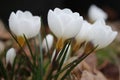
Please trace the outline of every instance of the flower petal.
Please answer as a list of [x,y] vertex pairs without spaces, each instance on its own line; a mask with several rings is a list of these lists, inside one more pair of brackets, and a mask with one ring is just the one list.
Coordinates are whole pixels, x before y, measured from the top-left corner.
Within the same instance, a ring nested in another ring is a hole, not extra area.
[[57,14],[56,14],[51,10],[49,10],[48,15],[48,22],[50,30],[56,35],[56,37],[60,38],[61,37],[63,32],[62,27],[62,23],[58,17]]
[[[53,47],[52,46],[54,41],[54,37],[50,34],[49,33],[43,41],[42,44],[43,50],[44,48],[47,54],[48,51],[49,50]],[[47,44],[46,42],[47,40]],[[48,50],[48,48],[49,48],[49,49]]]
[[12,66],[14,61],[14,60],[16,56],[16,52],[14,48],[11,48],[7,51],[6,56],[6,61],[7,65],[9,62]]
[[70,9],[66,8],[62,10],[64,11],[63,12],[68,14],[72,14],[72,11]]
[[81,43],[80,44],[85,41],[88,41],[88,39],[92,26],[93,25],[87,22],[88,21],[83,21],[83,23],[79,33],[78,33],[76,37],[77,43]]
[[68,26],[67,24],[64,30],[64,37],[65,39],[70,38],[72,38],[76,36],[79,32],[81,28],[82,24],[82,22],[83,22],[81,18],[79,18],[79,19],[71,21],[72,22],[69,22]]

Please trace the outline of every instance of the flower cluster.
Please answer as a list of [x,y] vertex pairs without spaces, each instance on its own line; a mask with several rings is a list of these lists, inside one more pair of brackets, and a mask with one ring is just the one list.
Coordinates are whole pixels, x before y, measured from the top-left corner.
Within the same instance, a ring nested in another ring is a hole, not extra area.
[[[72,12],[71,10],[67,8],[63,9],[56,8],[53,10],[49,10],[47,16],[49,29],[53,32],[48,34],[47,34],[44,39],[42,39],[41,32],[41,18],[38,16],[34,16],[28,11],[23,12],[19,10],[15,13],[13,11],[10,15],[9,20],[9,25],[12,37],[13,37],[22,49],[24,45],[27,45],[29,49],[31,57],[27,57],[26,53],[23,49],[24,54],[26,61],[31,63],[27,65],[30,67],[32,74],[32,79],[43,80],[41,79],[48,80],[53,80],[53,79],[57,80],[60,74],[61,78],[60,79],[62,80],[68,76],[69,74],[77,64],[78,64],[91,53],[96,50],[103,48],[109,45],[114,40],[117,35],[117,32],[112,30],[110,26],[105,24],[105,19],[103,18],[97,18],[95,22],[92,24],[83,19],[83,18],[80,14],[76,12]],[[8,65],[9,62],[12,66],[14,61],[14,67],[16,62],[16,61],[13,60],[18,56],[14,48],[12,48],[7,52],[6,57],[6,61]],[[83,56],[78,56],[74,61],[65,66],[64,64],[69,58],[73,56],[73,53],[76,53],[84,44],[84,51],[82,55]],[[31,47],[30,41],[31,42],[35,41],[35,52],[32,51],[34,51]],[[56,42],[55,39],[52,33],[54,34],[57,40]],[[65,73],[64,74],[61,77],[61,73]],[[38,44],[36,41],[37,40],[33,38],[37,38]],[[90,13],[91,18],[92,17],[92,13]],[[40,52],[38,49],[39,46]],[[46,60],[46,56],[47,54],[47,58]],[[48,60],[48,62],[44,62]],[[20,64],[16,66],[18,67]],[[37,45],[41,44],[40,45],[40,46]],[[55,45],[54,47],[52,46]]]

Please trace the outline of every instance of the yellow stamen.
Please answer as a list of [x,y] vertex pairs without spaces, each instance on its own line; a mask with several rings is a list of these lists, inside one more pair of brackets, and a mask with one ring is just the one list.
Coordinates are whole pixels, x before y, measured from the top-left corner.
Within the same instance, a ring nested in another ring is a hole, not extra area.
[[21,46],[23,46],[25,42],[25,40],[23,36],[19,36],[18,35],[17,40]]
[[84,52],[85,53],[89,53],[94,47],[94,45],[90,42],[89,41],[86,45]]
[[57,42],[56,47],[56,49],[61,50],[63,47],[64,41],[61,37]]
[[75,44],[73,48],[74,53],[75,52],[79,50],[80,46],[80,44],[76,43]]

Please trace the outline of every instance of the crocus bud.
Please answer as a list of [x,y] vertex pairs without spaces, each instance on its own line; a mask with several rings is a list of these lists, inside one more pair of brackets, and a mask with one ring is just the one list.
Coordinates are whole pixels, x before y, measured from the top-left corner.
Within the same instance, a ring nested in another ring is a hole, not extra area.
[[27,38],[31,38],[34,37],[39,33],[41,26],[41,20],[39,16],[34,16],[28,11],[23,12],[20,10],[19,9],[16,13],[12,12],[10,15],[9,20],[9,26],[11,31],[17,36],[23,36],[23,33]]
[[47,53],[49,49],[50,50],[51,49],[54,41],[54,37],[50,34],[48,34],[45,39],[44,38],[42,44],[43,50],[44,48],[46,53]]
[[16,52],[14,48],[11,48],[7,51],[6,56],[6,62],[7,66],[9,62],[12,66],[14,61],[14,60],[16,56]]
[[99,19],[103,19],[106,20],[108,16],[109,15],[100,8],[95,5],[91,5],[88,11],[88,16],[90,20],[95,21]]
[[72,38],[76,36],[80,30],[83,20],[83,17],[78,14],[80,13],[74,12],[74,13],[69,9],[66,8],[64,9],[55,8],[52,12],[52,10],[49,10],[48,15],[48,24],[50,29],[59,40],[61,38],[65,40],[66,39]]

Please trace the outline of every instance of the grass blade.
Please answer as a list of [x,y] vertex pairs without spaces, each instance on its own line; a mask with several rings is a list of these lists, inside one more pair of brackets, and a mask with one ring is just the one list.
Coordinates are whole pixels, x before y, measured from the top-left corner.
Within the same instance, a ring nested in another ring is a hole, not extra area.
[[[32,50],[28,41],[28,40],[24,34],[24,38],[29,50],[33,60],[34,60],[34,57]],[[36,61],[32,61],[34,62]]]
[[39,66],[38,66],[40,70],[40,77],[39,75],[40,79],[38,80],[42,80],[43,78],[43,56],[42,45],[41,47],[42,41],[41,34],[39,34],[38,37],[40,43],[39,44],[40,48],[40,52],[38,60],[39,64]]

